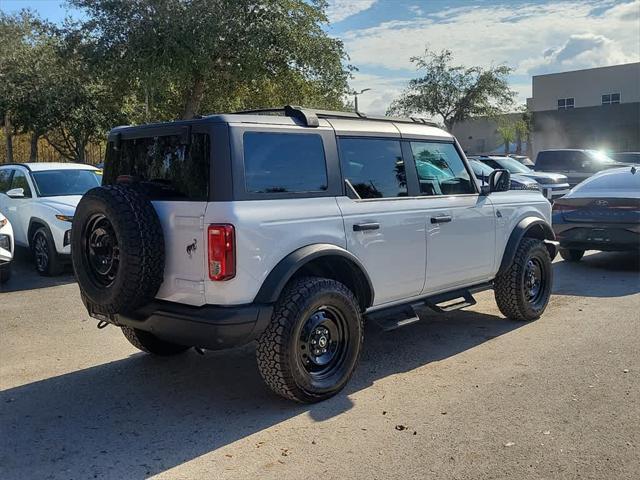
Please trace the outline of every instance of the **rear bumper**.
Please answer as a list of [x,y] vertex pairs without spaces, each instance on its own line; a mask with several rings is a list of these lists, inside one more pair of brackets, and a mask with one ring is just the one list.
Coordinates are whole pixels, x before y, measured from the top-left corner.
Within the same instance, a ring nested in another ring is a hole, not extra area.
[[566,224],[554,226],[556,236],[561,248],[571,249],[588,250],[590,249],[604,251],[640,251],[640,233],[618,226],[614,226],[593,224],[577,226]]
[[251,304],[232,306],[207,305],[198,307],[163,301],[155,301],[136,312],[116,315],[111,319],[96,317],[102,320],[106,320],[120,326],[127,326],[152,333],[161,339],[175,343],[215,350],[239,346],[257,338],[270,322],[273,306],[268,304]]

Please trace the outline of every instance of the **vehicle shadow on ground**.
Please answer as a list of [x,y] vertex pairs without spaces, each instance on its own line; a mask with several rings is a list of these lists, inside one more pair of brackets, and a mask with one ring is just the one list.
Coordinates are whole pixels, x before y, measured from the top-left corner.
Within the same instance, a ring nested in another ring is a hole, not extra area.
[[65,265],[64,271],[61,275],[50,277],[40,276],[35,270],[33,259],[30,252],[24,248],[16,248],[15,257],[11,264],[12,275],[8,282],[4,284],[0,284],[0,293],[7,292],[12,292],[45,288],[72,283],[76,282],[71,264]]
[[6,390],[0,393],[0,425],[3,433],[0,442],[0,475],[3,479],[42,478],[143,478],[169,469],[298,415],[306,414],[316,421],[323,421],[350,409],[353,405],[349,395],[371,386],[376,380],[396,373],[408,371],[457,354],[524,325],[491,315],[473,312],[454,312],[430,322],[425,321],[391,332],[382,332],[374,325],[367,325],[365,348],[360,366],[346,390],[330,400],[314,405],[300,405],[281,399],[268,391],[262,382],[256,367],[252,345],[225,352],[209,352],[203,357],[192,351],[174,358],[159,358],[137,353],[124,359]]
[[636,253],[618,252],[598,252],[586,255],[578,262],[569,262],[561,260],[554,263],[554,282],[553,295],[560,295],[594,297],[617,297],[631,295],[640,292],[640,255]]

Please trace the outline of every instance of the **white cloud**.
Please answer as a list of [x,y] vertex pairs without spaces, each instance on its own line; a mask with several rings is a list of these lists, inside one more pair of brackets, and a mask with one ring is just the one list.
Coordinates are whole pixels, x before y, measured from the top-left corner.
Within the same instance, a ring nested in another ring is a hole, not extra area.
[[[640,0],[628,2],[561,0],[551,3],[519,5],[517,9],[508,4],[467,6],[445,9],[435,14],[408,20],[391,20],[369,28],[350,31],[341,36],[344,42],[352,64],[361,68],[381,67],[399,72],[395,76],[416,76],[415,68],[408,58],[422,54],[426,45],[433,50],[449,49],[453,52],[456,64],[490,66],[504,63],[514,68],[519,83],[512,85],[522,103],[531,93],[531,80],[522,80],[530,75],[553,71],[562,71],[640,61]],[[357,74],[353,86],[374,88],[375,92],[368,92],[360,98],[361,109],[373,113],[383,113],[390,101],[398,95],[406,84],[406,79],[392,79]]]
[[331,23],[336,23],[365,10],[369,9],[378,0],[329,0],[329,4],[327,10],[327,15]]

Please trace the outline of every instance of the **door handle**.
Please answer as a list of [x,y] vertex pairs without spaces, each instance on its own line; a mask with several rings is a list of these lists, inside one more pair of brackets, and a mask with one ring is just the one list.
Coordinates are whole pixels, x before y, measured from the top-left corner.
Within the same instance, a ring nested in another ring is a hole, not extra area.
[[450,215],[441,215],[443,216],[431,217],[431,222],[432,224],[441,223],[447,223],[452,221],[452,216]]
[[378,223],[364,223],[360,224],[354,224],[353,227],[353,231],[361,231],[372,230],[376,230],[380,228],[380,224]]

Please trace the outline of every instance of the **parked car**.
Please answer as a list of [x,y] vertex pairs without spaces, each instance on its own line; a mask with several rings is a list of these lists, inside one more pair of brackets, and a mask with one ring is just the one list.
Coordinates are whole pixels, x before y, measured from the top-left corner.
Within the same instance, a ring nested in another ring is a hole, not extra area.
[[14,253],[14,247],[13,230],[11,225],[7,218],[0,212],[0,285],[8,281],[11,275],[11,264]]
[[640,152],[617,152],[613,153],[608,153],[608,157],[609,157],[615,161],[630,164],[640,164]]
[[158,355],[174,355],[191,348],[222,349],[257,340],[257,365],[266,384],[276,393],[299,402],[316,402],[334,395],[346,385],[355,368],[362,349],[364,317],[392,329],[420,320],[415,310],[425,305],[436,311],[450,311],[475,304],[473,293],[492,288],[501,313],[514,320],[531,321],[541,316],[549,300],[552,283],[551,260],[557,251],[550,223],[551,205],[536,191],[509,191],[509,172],[502,170],[493,171],[484,187],[480,188],[454,136],[419,119],[396,119],[287,107],[280,109],[208,116],[194,120],[113,129],[108,138],[103,185],[85,193],[75,213],[71,250],[74,268],[88,313],[102,324],[113,323],[140,350]]
[[578,149],[555,149],[540,151],[537,155],[534,170],[539,171],[550,172],[567,175],[570,187],[573,187],[597,172],[611,168],[618,168],[626,165],[625,164],[614,160],[598,150]]
[[568,194],[553,205],[553,227],[560,245],[560,254],[566,261],[579,261],[587,250],[616,251],[629,251],[640,250],[640,171],[635,167],[624,167],[604,171],[596,174],[578,185]]
[[533,161],[527,156],[521,155],[509,154],[508,156],[516,160],[526,166],[531,168],[535,165]]
[[13,226],[16,245],[30,248],[33,254],[37,272],[42,275],[55,275],[61,273],[65,263],[70,261],[70,235],[74,211],[81,197],[87,190],[100,185],[100,178],[95,167],[81,164],[65,163],[44,163],[21,163],[0,165],[0,210],[10,221]]
[[[539,185],[536,181],[524,176],[516,175],[510,175],[510,190],[531,190],[541,192]],[[469,163],[480,185],[486,185],[490,176],[495,169],[484,163],[478,160],[470,159]]]
[[569,192],[570,189],[567,177],[561,174],[544,172],[536,170],[535,171],[517,161],[512,158],[503,156],[481,156],[475,158],[495,169],[506,169],[512,174],[516,174],[521,176],[525,176],[534,180],[538,183],[543,194],[548,200],[552,202]]

